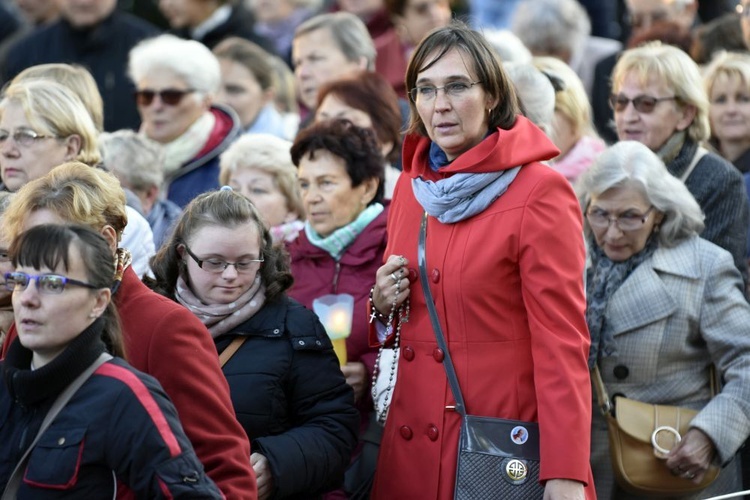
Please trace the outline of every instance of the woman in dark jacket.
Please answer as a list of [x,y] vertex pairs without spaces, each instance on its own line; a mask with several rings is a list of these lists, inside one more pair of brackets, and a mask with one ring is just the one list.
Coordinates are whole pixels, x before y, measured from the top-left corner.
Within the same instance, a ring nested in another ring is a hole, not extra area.
[[250,438],[253,452],[251,458],[257,477],[259,498],[312,498],[336,486],[340,481],[355,445],[358,419],[351,390],[346,384],[332,350],[332,345],[316,316],[283,293],[293,283],[283,251],[275,246],[253,205],[246,197],[229,189],[201,194],[187,206],[171,237],[152,261],[158,291],[184,305],[206,324],[224,358],[236,350],[223,366],[237,417]]
[[0,393],[0,490],[7,488],[13,470],[34,441],[50,408],[68,386],[94,364],[98,366],[66,403],[39,438],[20,471],[20,484],[12,498],[113,498],[119,484],[127,485],[138,498],[225,498],[207,476],[180,424],[175,408],[155,379],[134,369],[122,359],[107,354],[122,355],[122,339],[116,312],[110,300],[112,295],[114,256],[104,238],[93,231],[79,226],[39,225],[24,233],[14,241],[9,251],[17,271],[5,274],[5,285],[11,290],[19,335],[11,345],[3,364]]

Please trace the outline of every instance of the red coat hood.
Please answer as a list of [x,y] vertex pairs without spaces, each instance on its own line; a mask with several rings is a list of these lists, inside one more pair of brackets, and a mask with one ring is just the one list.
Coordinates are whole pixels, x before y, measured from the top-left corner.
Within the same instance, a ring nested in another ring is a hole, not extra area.
[[[497,172],[533,162],[549,160],[557,156],[560,152],[544,132],[526,118],[519,115],[512,128],[506,130],[499,128],[476,146],[458,157],[448,165],[440,169],[440,173],[454,173],[463,172],[480,173]],[[424,136],[412,134],[405,137],[403,148],[403,171],[413,178],[425,175],[432,177],[428,159],[431,140]]]

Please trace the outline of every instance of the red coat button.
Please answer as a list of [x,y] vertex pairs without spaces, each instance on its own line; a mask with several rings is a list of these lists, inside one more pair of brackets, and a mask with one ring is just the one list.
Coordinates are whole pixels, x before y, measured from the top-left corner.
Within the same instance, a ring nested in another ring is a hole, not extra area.
[[443,350],[439,348],[435,348],[433,351],[433,358],[438,362],[442,362],[444,358],[444,354]]
[[439,436],[439,432],[438,428],[434,425],[430,425],[428,428],[428,432],[427,433],[428,437],[431,441],[435,441],[437,440]]
[[406,440],[410,440],[412,438],[413,434],[411,428],[405,425],[400,427],[400,433],[402,438]]
[[410,268],[408,270],[408,278],[410,283],[413,283],[417,281],[418,277],[418,272],[416,269]]
[[431,279],[433,282],[434,283],[438,283],[440,279],[440,273],[438,269],[433,269],[431,273]]
[[412,361],[414,358],[415,354],[413,348],[409,346],[406,346],[403,350],[403,357],[408,361]]

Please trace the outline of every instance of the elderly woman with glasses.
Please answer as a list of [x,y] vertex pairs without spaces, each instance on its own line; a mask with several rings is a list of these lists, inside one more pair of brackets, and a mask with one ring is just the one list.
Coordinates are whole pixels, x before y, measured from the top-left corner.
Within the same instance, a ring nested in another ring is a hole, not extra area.
[[[607,392],[647,403],[682,406],[700,410],[680,442],[671,451],[662,465],[684,481],[700,482],[710,466],[723,466],[716,481],[697,495],[678,498],[704,498],[740,490],[740,461],[733,458],[750,433],[750,339],[746,332],[750,319],[750,308],[743,294],[742,281],[729,252],[698,236],[704,226],[701,209],[685,185],[668,173],[660,159],[647,146],[635,141],[624,141],[606,150],[580,179],[576,187],[581,207],[586,212],[584,228],[589,245],[591,266],[587,272],[587,319],[591,336],[590,367],[598,366]],[[615,482],[611,463],[606,421],[595,411],[592,432],[592,464],[598,499],[630,498]],[[711,364],[724,384],[719,393],[712,395]]]
[[674,47],[654,42],[647,45],[625,51],[615,67],[612,76],[612,94],[610,100],[614,113],[617,133],[620,140],[634,140],[644,144],[661,158],[670,173],[683,182],[699,204],[705,215],[705,228],[701,236],[727,250],[732,254],[736,266],[747,280],[746,248],[750,213],[742,175],[729,162],[701,147],[700,143],[709,139],[709,104],[698,66],[682,51]]
[[[491,45],[478,33],[459,23],[429,32],[413,53],[405,79],[411,94],[411,120],[403,148],[403,170],[395,189],[387,226],[388,241],[382,265],[378,268],[370,302],[371,338],[395,344],[398,362],[396,384],[385,384],[390,401],[377,465],[373,498],[453,499],[461,420],[443,364],[451,356],[466,405],[474,415],[539,423],[541,473],[534,480],[547,498],[595,498],[589,460],[591,400],[586,354],[589,348],[583,281],[585,257],[580,210],[571,185],[563,176],[541,163],[558,155],[559,151],[541,130],[522,115],[514,87]],[[426,304],[432,299],[449,351],[439,347]],[[420,272],[417,258],[420,241],[424,241],[424,272]]]
[[169,239],[152,261],[156,290],[186,307],[208,327],[222,360],[222,369],[229,385],[236,416],[250,439],[253,453],[250,458],[257,477],[258,498],[313,498],[338,485],[356,444],[359,415],[355,408],[352,390],[347,386],[325,330],[313,312],[288,297],[285,292],[293,282],[285,250],[276,245],[253,203],[243,195],[229,188],[199,195],[186,208]]
[[241,133],[242,126],[236,113],[230,108],[212,102],[220,88],[221,75],[219,62],[207,47],[196,41],[180,39],[172,35],[163,35],[143,41],[131,50],[129,60],[129,73],[136,86],[136,102],[142,121],[140,132],[164,146],[165,156],[164,169],[166,197],[182,208],[199,194],[219,187],[219,156]]

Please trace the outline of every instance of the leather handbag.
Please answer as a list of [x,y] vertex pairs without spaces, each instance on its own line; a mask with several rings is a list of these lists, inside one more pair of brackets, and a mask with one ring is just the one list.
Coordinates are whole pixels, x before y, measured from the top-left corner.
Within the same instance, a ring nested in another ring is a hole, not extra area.
[[481,500],[485,499],[530,500],[543,498],[544,488],[539,481],[539,432],[537,423],[470,415],[466,413],[464,401],[446,341],[444,337],[427,279],[425,245],[426,241],[427,213],[423,217],[419,236],[418,259],[421,286],[437,342],[444,355],[443,363],[455,403],[455,410],[461,417],[461,424],[454,496],[455,500]]
[[708,487],[719,475],[719,467],[711,466],[699,485],[680,476],[674,476],[664,463],[669,452],[689,429],[691,421],[698,412],[692,409],[677,406],[650,404],[619,396],[614,396],[614,407],[610,402],[597,365],[592,373],[600,408],[607,421],[611,460],[617,483],[624,490],[632,494],[654,496],[678,496],[696,493]]

